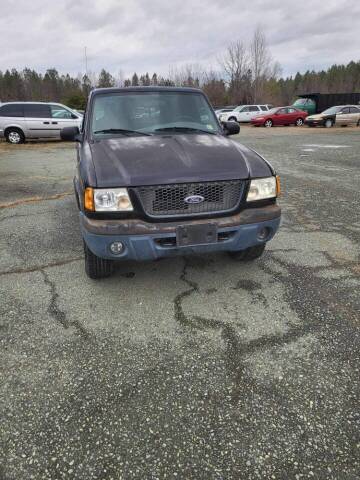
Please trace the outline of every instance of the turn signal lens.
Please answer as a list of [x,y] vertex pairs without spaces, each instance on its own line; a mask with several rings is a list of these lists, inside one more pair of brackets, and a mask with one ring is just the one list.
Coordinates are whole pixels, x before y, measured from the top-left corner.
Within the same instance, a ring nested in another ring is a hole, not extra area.
[[276,178],[276,195],[278,198],[281,194],[281,185],[280,176],[277,175]]
[[95,211],[94,198],[94,192],[93,188],[89,187],[88,186],[85,190],[84,197],[84,206],[86,210],[91,211]]

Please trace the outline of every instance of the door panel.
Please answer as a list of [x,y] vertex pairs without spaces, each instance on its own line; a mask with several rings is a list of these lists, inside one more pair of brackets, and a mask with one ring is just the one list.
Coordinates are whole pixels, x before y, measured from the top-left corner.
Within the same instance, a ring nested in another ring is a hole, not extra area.
[[295,123],[297,119],[301,117],[301,113],[292,108],[289,108],[288,111],[287,117],[289,122],[291,123]]
[[82,119],[78,117],[74,118],[74,113],[64,107],[60,105],[50,105],[51,109],[51,125],[53,130],[56,137],[60,138],[60,132],[62,128],[76,126],[80,128],[81,123]]
[[354,124],[356,125],[358,122],[360,118],[360,109],[354,107],[350,107],[349,110],[349,123]]
[[46,104],[32,104],[24,104],[24,116],[29,138],[30,137],[50,137],[54,136],[51,128],[50,107]]
[[250,119],[250,114],[249,107],[245,107],[239,112],[238,117],[238,121],[241,122],[249,122],[251,118]]
[[350,123],[350,117],[349,108],[343,108],[339,113],[341,114],[336,114],[335,121],[336,124],[341,125],[345,125]]
[[283,125],[288,121],[287,118],[287,109],[280,109],[273,117],[275,126],[276,125]]
[[255,118],[260,115],[260,111],[259,107],[255,106],[250,106],[249,109],[249,119],[251,122],[251,119]]

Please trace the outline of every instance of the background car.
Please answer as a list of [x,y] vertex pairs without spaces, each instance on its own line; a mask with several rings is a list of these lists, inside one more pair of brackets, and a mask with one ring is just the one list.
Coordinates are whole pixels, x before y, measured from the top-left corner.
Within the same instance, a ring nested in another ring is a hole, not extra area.
[[328,128],[332,127],[335,123],[336,119],[336,114],[341,110],[342,106],[333,106],[316,115],[311,115],[306,118],[306,124],[310,127],[320,126],[324,126]]
[[224,113],[227,113],[233,111],[235,107],[225,107],[227,108],[217,109],[216,108],[215,113],[218,119],[219,119],[220,115]]
[[338,125],[351,125],[351,124],[355,125],[360,126],[360,106],[352,105],[348,105],[350,106],[345,106],[341,108],[341,109],[336,115],[335,124]]
[[249,122],[258,115],[260,115],[264,112],[266,112],[269,110],[269,106],[265,104],[261,105],[241,105],[237,107],[232,111],[227,113],[220,114],[219,119],[221,121],[230,121],[245,122]]
[[360,107],[353,105],[342,105],[330,107],[319,114],[308,116],[306,120],[306,124],[310,127],[321,126],[325,126],[326,128],[330,128],[336,124],[339,125],[347,125],[351,124],[360,125]]
[[29,102],[8,102],[0,105],[0,137],[5,137],[8,142],[15,144],[24,143],[27,138],[53,138],[60,139],[60,130],[65,127],[72,126],[80,127],[83,117],[82,115],[61,104],[55,103]]
[[285,107],[279,107],[269,110],[266,114],[258,116],[252,119],[251,123],[256,126],[261,126],[270,127],[278,125],[291,125],[302,126],[308,114],[305,111],[299,110],[291,106]]

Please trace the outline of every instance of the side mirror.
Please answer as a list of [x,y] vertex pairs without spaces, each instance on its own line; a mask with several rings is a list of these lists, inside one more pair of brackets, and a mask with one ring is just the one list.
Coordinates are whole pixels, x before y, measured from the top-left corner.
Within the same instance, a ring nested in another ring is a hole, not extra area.
[[76,141],[81,142],[83,139],[83,135],[79,132],[79,128],[77,127],[64,127],[60,132],[60,136],[62,140],[67,141]]
[[222,125],[224,133],[227,136],[238,134],[240,131],[240,126],[237,122],[231,121],[227,121],[229,122],[222,122]]

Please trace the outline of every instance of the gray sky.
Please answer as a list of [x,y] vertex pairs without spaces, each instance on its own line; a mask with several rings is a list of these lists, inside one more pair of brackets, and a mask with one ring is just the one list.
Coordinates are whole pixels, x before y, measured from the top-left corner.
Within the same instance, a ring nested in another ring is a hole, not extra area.
[[1,0],[0,35],[0,69],[30,67],[42,72],[53,66],[63,73],[68,72],[74,74],[84,71],[84,45],[88,50],[88,69],[97,72],[103,67],[115,74],[122,70],[126,76],[134,72],[143,73],[147,71],[168,74],[169,67],[186,63],[204,63],[217,69],[217,60],[230,42],[239,39],[249,41],[257,24],[263,26],[273,58],[280,62],[284,76],[308,69],[322,69],[334,63],[345,63],[351,60],[360,61],[360,0],[210,0]]

